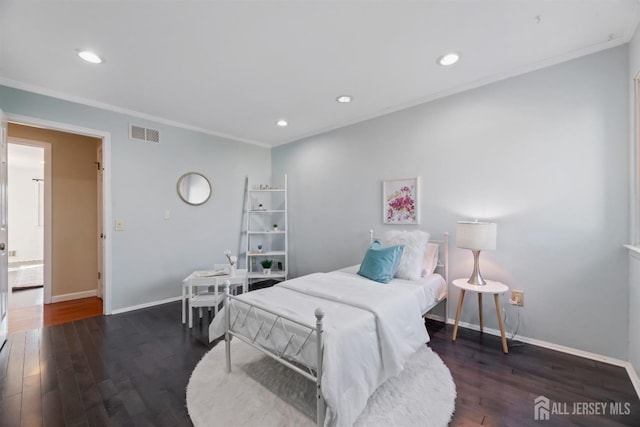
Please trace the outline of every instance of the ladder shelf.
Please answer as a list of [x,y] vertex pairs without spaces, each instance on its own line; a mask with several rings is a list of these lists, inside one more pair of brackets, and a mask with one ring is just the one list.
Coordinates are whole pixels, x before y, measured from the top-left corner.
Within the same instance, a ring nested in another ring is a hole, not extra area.
[[[247,176],[245,212],[246,222],[245,231],[246,235],[245,264],[248,271],[247,278],[250,290],[251,284],[259,281],[272,280],[282,281],[288,279],[288,214],[287,175],[284,175],[284,181],[283,188],[274,188],[260,185],[253,189],[251,180]],[[261,265],[264,260],[272,260],[272,266],[266,273]]]

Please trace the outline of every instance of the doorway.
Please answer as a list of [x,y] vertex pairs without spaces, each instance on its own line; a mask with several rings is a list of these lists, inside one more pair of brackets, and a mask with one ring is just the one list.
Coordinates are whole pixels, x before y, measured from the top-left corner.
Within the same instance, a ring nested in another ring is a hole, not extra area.
[[[56,312],[59,305],[64,305],[65,310],[81,308],[85,311],[89,309],[86,317],[104,313],[106,307],[102,303],[99,281],[105,275],[100,268],[102,257],[99,253],[103,243],[98,234],[100,218],[98,211],[103,205],[98,187],[98,176],[102,174],[102,138],[16,123],[9,121],[9,142],[17,141],[35,145],[41,144],[49,149],[45,151],[45,175],[41,185],[43,197],[42,206],[44,211],[42,215],[44,233],[43,294],[44,310],[33,312],[32,321],[41,323],[34,328],[63,322],[48,319],[47,313]],[[14,331],[15,322],[10,312],[9,328]],[[12,229],[11,235],[16,235],[16,230]],[[65,317],[64,321],[76,320]]]
[[[44,238],[45,148],[44,144],[37,142],[10,140],[8,146],[8,225],[11,230],[8,242],[8,284],[9,288],[8,299],[11,321],[20,323],[27,313],[35,315],[43,310],[44,296]],[[19,330],[21,325],[15,325]]]

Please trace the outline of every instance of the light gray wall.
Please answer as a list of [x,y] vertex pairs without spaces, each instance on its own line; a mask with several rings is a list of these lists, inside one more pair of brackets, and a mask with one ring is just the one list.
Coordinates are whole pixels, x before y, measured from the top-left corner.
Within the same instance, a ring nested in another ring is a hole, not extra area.
[[[381,180],[421,175],[421,228],[435,234],[451,232],[451,278],[466,277],[471,273],[472,257],[469,251],[455,248],[455,225],[457,220],[473,218],[492,219],[498,223],[498,249],[482,252],[481,265],[485,278],[504,281],[513,289],[525,290],[525,305],[520,311],[520,335],[626,360],[628,331],[628,286],[627,255],[623,246],[629,236],[628,97],[628,47],[624,46],[503,81],[273,149],[272,154],[273,177],[289,173],[291,268],[295,275],[358,263],[363,255],[369,228],[384,231],[381,215]],[[471,297],[465,303],[461,321],[477,323],[477,302]],[[490,298],[485,302],[485,326],[498,328]],[[516,307],[507,306],[508,322],[514,326],[518,315]],[[450,287],[451,309],[455,309],[458,292]]]
[[[2,86],[0,86],[0,106],[5,112],[74,125],[111,133],[112,148],[112,218],[125,220],[125,231],[114,232],[112,223],[106,234],[112,240],[112,310],[179,296],[181,279],[196,269],[212,268],[213,264],[225,260],[223,252],[227,248],[239,253],[245,177],[249,175],[266,182],[270,176],[270,158],[269,149],[135,118],[125,115]],[[176,182],[182,174],[191,171],[201,172],[213,182],[213,195],[207,203],[201,206],[189,206],[180,200],[176,191]],[[160,129],[162,141],[158,144],[130,140],[128,134],[129,123]],[[171,219],[163,220],[164,210],[170,210]]]
[[[633,205],[631,221],[632,232],[629,243],[638,244],[638,233],[637,226],[640,222],[638,216],[640,212],[637,208],[639,202],[638,197],[638,165],[637,119],[639,112],[634,79],[640,72],[640,31],[637,30],[629,45],[629,80],[631,133],[630,142],[631,161],[636,163],[631,169],[632,173],[631,198]],[[630,253],[629,260],[629,347],[629,360],[637,373],[640,373],[640,255],[636,253]]]

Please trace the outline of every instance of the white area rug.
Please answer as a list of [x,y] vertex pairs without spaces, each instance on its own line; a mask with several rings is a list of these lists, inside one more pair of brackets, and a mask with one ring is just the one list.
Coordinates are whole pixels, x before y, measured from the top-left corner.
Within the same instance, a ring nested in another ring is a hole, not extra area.
[[16,291],[43,287],[43,265],[41,264],[35,265],[21,266],[17,271],[15,281],[11,285],[12,290]]
[[[187,388],[187,406],[190,417],[195,426],[315,426],[315,384],[249,346],[236,339],[232,343],[232,371],[229,375],[225,371],[224,342],[221,342],[205,355],[194,370]],[[356,422],[356,426],[442,427],[448,424],[454,411],[456,392],[451,373],[438,356],[425,344],[407,363],[400,375],[385,382],[369,399],[367,406]]]

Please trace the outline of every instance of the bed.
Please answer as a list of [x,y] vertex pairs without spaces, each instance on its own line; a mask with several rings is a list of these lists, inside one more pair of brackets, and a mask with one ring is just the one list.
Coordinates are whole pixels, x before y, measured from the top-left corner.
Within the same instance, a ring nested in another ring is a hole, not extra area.
[[235,337],[261,351],[316,383],[317,411],[317,426],[350,426],[356,420],[373,391],[387,379],[398,374],[410,356],[429,340],[422,317],[438,304],[444,303],[446,316],[448,272],[448,233],[440,240],[428,240],[439,247],[433,268],[437,270],[413,280],[394,278],[384,285],[357,274],[362,270],[361,266],[354,266],[326,273],[316,273],[288,280],[267,288],[236,296],[230,295],[227,287],[223,308],[210,325],[209,336],[211,340],[225,336],[227,370],[230,370],[230,339]]

